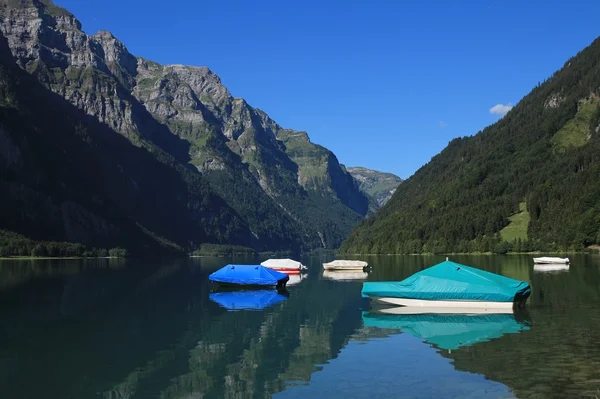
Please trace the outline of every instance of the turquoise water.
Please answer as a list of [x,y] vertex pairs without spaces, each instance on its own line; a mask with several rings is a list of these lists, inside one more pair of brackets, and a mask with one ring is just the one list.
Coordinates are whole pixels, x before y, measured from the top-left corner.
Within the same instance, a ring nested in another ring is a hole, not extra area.
[[[452,260],[531,282],[532,292],[526,311],[515,315],[480,317],[381,315],[360,297],[361,280],[335,280],[336,275],[323,275],[320,264],[331,259],[302,258],[309,267],[308,276],[288,287],[289,295],[279,296],[272,293],[253,293],[254,297],[211,295],[207,275],[233,260],[222,258],[203,258],[149,262],[136,260],[0,261],[0,397],[5,398],[307,398],[531,398],[600,397],[600,258],[589,255],[575,256],[568,272],[535,272],[530,256],[455,256]],[[373,268],[368,281],[398,280],[440,261],[444,257],[366,257]],[[236,258],[235,263],[253,262]]]

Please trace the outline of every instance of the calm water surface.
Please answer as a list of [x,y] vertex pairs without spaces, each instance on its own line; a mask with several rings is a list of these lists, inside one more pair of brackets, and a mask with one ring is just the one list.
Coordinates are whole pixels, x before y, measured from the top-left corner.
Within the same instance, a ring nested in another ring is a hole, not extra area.
[[[269,292],[252,296],[211,296],[207,276],[232,259],[196,259],[158,262],[101,260],[85,261],[0,261],[0,398],[165,398],[446,398],[562,398],[575,397],[600,398],[600,257],[584,255],[574,257],[569,271],[551,273],[534,271],[531,256],[489,256],[453,257],[452,260],[530,282],[533,290],[526,311],[515,315],[478,317],[382,315],[371,310],[360,294],[362,280],[336,280],[340,275],[323,275],[320,264],[327,259],[302,258],[310,268],[307,277],[289,287],[289,296],[280,297]],[[397,280],[441,261],[444,257],[366,257],[373,266],[368,281]],[[228,308],[255,308],[233,311]]]

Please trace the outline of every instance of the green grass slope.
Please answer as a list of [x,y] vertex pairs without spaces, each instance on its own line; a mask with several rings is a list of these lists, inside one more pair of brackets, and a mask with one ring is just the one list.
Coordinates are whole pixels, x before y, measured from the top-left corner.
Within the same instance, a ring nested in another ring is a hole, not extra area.
[[509,224],[500,231],[501,236],[502,240],[508,242],[512,242],[518,239],[525,240],[528,238],[527,231],[531,217],[527,209],[527,202],[523,202],[519,204],[519,212],[509,217]]

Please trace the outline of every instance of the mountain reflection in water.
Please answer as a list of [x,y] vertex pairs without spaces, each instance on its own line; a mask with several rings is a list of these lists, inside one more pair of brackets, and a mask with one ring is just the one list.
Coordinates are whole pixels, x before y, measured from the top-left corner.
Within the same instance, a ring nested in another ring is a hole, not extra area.
[[[572,257],[571,270],[560,274],[534,273],[530,256],[487,256],[457,257],[453,260],[531,282],[533,291],[528,306],[528,314],[505,317],[471,318],[387,316],[384,320],[374,316],[360,294],[362,281],[330,280],[323,274],[320,258],[301,258],[310,271],[297,285],[289,286],[289,296],[275,303],[265,297],[242,307],[253,307],[254,311],[227,311],[238,299],[215,302],[206,276],[232,260],[200,258],[162,262],[93,260],[89,261],[0,261],[0,393],[9,398],[181,398],[348,397],[555,397],[586,396],[600,389],[600,308],[600,259],[589,256]],[[400,280],[443,259],[434,257],[368,257],[373,268],[368,281]],[[384,321],[384,328],[369,326]]]

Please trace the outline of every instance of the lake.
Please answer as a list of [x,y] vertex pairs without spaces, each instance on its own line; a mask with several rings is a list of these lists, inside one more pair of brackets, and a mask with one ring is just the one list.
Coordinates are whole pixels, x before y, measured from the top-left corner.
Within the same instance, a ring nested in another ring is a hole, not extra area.
[[[332,259],[302,258],[310,273],[287,287],[290,295],[281,297],[268,292],[253,297],[211,296],[207,275],[233,260],[222,258],[203,258],[157,261],[107,259],[93,260],[28,260],[0,261],[0,398],[100,398],[104,399],[137,398],[448,398],[533,398],[600,397],[600,257],[593,255],[571,256],[572,264],[567,272],[535,272],[531,256],[452,256],[451,260],[527,281],[533,286],[526,311],[513,315],[487,315],[482,317],[382,315],[369,309],[369,304],[360,295],[362,280],[338,280],[322,271],[321,263]],[[368,281],[399,280],[445,259],[440,256],[362,257],[373,266]],[[230,311],[227,307],[253,307],[259,309]],[[237,258],[234,263],[253,263]]]

